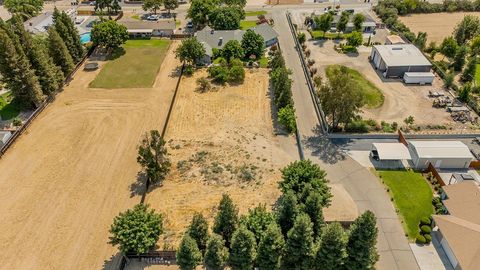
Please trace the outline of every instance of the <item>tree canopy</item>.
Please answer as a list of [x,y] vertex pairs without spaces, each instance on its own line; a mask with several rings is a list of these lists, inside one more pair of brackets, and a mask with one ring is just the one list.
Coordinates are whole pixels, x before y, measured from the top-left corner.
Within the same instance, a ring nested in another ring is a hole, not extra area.
[[169,15],[172,9],[173,10],[177,8],[178,8],[179,4],[178,0],[163,0],[164,2],[164,6],[166,10],[167,8]]
[[256,59],[260,59],[264,52],[265,45],[265,41],[261,35],[257,34],[252,30],[248,29],[243,36],[242,41],[241,43],[244,50],[245,56],[250,58],[252,56],[256,57],[254,58]]
[[205,267],[209,270],[223,270],[226,266],[229,255],[228,249],[225,246],[225,242],[221,236],[216,234],[212,234],[207,242],[207,246],[204,259],[204,263]]
[[152,10],[154,13],[155,15],[157,12],[157,10],[160,10],[165,0],[144,0],[142,5],[142,9],[145,11],[147,11]]
[[232,236],[237,227],[238,223],[238,210],[236,206],[231,199],[229,195],[224,194],[219,204],[218,211],[214,221],[213,232],[214,232],[222,236],[226,243],[227,247],[229,247]]
[[345,266],[348,270],[365,269],[374,269],[375,264],[379,258],[376,247],[378,232],[375,215],[370,211],[368,210],[358,217],[350,227],[348,241],[346,245],[346,250],[348,255],[346,259]]
[[177,48],[175,52],[176,54],[176,58],[177,58],[181,61],[191,65],[193,64],[206,54],[206,52],[204,46],[194,37],[192,38],[186,39],[182,40],[182,41],[181,45]]
[[314,256],[313,251],[314,241],[312,225],[309,216],[303,213],[298,215],[292,228],[288,233],[285,249],[285,254],[289,254],[283,257],[283,265],[285,269],[298,269],[307,270],[311,269],[312,265],[312,260]]
[[341,14],[341,16],[336,26],[336,27],[338,31],[345,32],[347,24],[348,24],[350,16],[350,12],[344,11]]
[[358,13],[354,15],[352,21],[353,21],[354,29],[354,30],[358,32],[362,32],[363,30],[363,24],[365,21],[365,16],[363,14],[359,13]]
[[256,257],[256,243],[254,234],[243,226],[240,226],[235,232],[232,237],[231,247],[230,250],[229,263],[232,269],[252,269],[254,265],[254,261]]
[[95,24],[91,32],[91,38],[93,43],[98,45],[109,49],[113,49],[117,48],[123,44],[128,40],[129,36],[127,30],[127,28],[123,25],[118,24],[116,21],[111,20],[107,20],[100,23]]
[[43,0],[6,0],[2,3],[8,11],[13,14],[21,16],[23,20],[26,20],[37,15],[42,11],[44,2]]
[[332,14],[328,13],[325,13],[320,16],[318,16],[314,17],[314,21],[316,26],[316,29],[318,29],[324,32],[324,37],[325,35],[325,34],[331,27],[331,23],[333,22],[333,18]]
[[442,54],[450,58],[452,58],[455,56],[458,46],[458,45],[454,38],[452,37],[449,37],[445,38],[440,46],[440,50]]
[[221,51],[221,55],[229,62],[233,59],[242,59],[244,56],[244,51],[239,41],[235,40],[231,40],[226,43]]
[[258,247],[257,262],[260,269],[272,269],[270,270],[280,269],[281,264],[281,258],[285,244],[285,243],[280,227],[275,223],[271,223],[267,228],[264,236],[261,240]]
[[241,20],[243,16],[243,10],[236,7],[231,7],[225,6],[227,7],[222,7],[214,9],[209,15],[209,19],[212,27],[217,30],[234,30],[239,29]]
[[194,270],[202,261],[202,255],[196,244],[195,240],[191,238],[190,234],[185,234],[176,253],[176,262],[179,266],[181,270]]
[[187,18],[190,18],[193,24],[198,27],[204,25],[208,23],[208,17],[211,13],[217,6],[219,4],[217,0],[193,0],[190,2],[190,6],[187,12]]
[[363,42],[363,36],[360,32],[354,31],[347,37],[347,44],[351,46],[357,47],[361,45]]
[[267,228],[270,224],[275,223],[275,219],[274,214],[266,210],[266,204],[261,204],[254,208],[249,210],[247,215],[242,216],[240,219],[240,224],[244,226],[249,230],[255,234],[257,245],[261,240],[265,236]]
[[480,34],[480,20],[477,16],[471,15],[466,15],[456,26],[453,34],[454,34],[455,39],[458,44],[464,44]]
[[188,234],[195,240],[198,247],[202,252],[206,250],[205,249],[207,245],[207,241],[209,236],[208,231],[208,223],[205,217],[200,213],[195,213],[188,229]]
[[157,130],[151,130],[150,132],[145,134],[140,143],[138,150],[137,162],[144,168],[145,172],[150,180],[154,183],[159,183],[163,180],[170,170],[171,163],[168,157],[167,150],[165,146],[165,142]]
[[49,28],[48,33],[48,39],[49,55],[52,56],[54,62],[62,71],[65,77],[69,75],[73,71],[74,67],[74,61],[71,56],[68,50],[66,45],[63,40],[54,28]]
[[315,259],[315,264],[318,269],[332,270],[341,269],[343,268],[346,256],[346,237],[343,229],[339,223],[335,222],[327,225],[323,229],[321,239]]
[[113,245],[119,245],[119,248],[123,253],[132,252],[139,254],[147,252],[150,248],[154,247],[160,236],[163,232],[163,217],[159,214],[155,213],[153,209],[149,209],[147,204],[138,204],[133,208],[119,214],[114,220],[110,230],[111,235],[110,242]]

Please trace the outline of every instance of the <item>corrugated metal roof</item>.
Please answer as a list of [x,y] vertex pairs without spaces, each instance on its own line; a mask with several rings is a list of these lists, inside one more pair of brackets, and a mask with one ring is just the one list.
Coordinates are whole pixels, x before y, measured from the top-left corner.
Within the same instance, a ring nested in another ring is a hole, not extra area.
[[373,143],[373,147],[377,150],[378,154],[380,160],[410,160],[411,158],[410,152],[409,152],[407,147],[404,144],[400,143]]
[[427,58],[423,55],[419,49],[412,44],[390,44],[388,45],[373,45],[374,49],[378,52],[385,63],[388,67],[405,66],[431,66],[431,64]]
[[408,143],[412,145],[417,154],[421,158],[469,158],[474,159],[469,149],[463,142],[459,141],[408,141]]

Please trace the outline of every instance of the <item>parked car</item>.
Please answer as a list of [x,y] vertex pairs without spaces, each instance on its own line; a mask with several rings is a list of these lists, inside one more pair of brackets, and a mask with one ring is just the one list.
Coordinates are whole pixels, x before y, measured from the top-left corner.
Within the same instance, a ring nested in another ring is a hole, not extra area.
[[160,16],[159,18],[159,15],[149,15],[147,18],[147,20],[151,21],[155,21],[159,20]]
[[189,21],[186,26],[188,28],[193,28],[193,23],[190,21]]

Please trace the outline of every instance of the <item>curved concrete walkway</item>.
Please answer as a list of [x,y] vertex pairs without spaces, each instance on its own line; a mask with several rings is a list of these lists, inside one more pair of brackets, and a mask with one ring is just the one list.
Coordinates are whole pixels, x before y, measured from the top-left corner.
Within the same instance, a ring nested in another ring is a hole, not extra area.
[[305,158],[311,159],[322,167],[328,174],[328,178],[333,183],[343,185],[355,202],[360,213],[368,209],[373,211],[377,217],[379,231],[377,247],[380,255],[380,259],[377,265],[377,269],[407,269],[412,270],[419,269],[400,222],[387,193],[377,177],[352,159],[345,155],[326,138],[317,131],[318,122],[301,65],[287,21],[284,10],[272,10],[272,14],[276,24],[275,29],[279,34],[280,45],[288,67],[292,70],[293,85],[292,89],[296,112],[298,128],[301,135],[305,154]]

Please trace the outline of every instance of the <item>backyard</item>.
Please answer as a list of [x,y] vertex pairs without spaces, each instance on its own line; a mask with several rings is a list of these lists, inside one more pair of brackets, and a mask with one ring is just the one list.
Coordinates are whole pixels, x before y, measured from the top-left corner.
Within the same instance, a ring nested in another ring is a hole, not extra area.
[[109,60],[105,65],[97,77],[90,83],[89,87],[94,88],[107,88],[111,89],[118,88],[143,88],[152,87],[161,64],[170,45],[170,41],[162,39],[151,39],[149,40],[128,40],[123,46],[112,53]]
[[358,87],[359,88],[355,88],[360,92],[363,97],[365,102],[365,106],[370,109],[377,108],[383,105],[384,100],[384,96],[379,88],[370,81],[364,77],[361,73],[354,69],[339,65],[331,65],[326,67],[326,76],[330,79],[336,69],[342,68],[342,67],[346,69],[348,73],[353,79]]
[[404,228],[410,240],[414,240],[419,232],[418,223],[422,217],[428,217],[433,214],[432,199],[432,190],[424,178],[421,173],[412,171],[398,170],[379,170],[378,173],[383,183],[388,187],[389,193],[403,221]]

